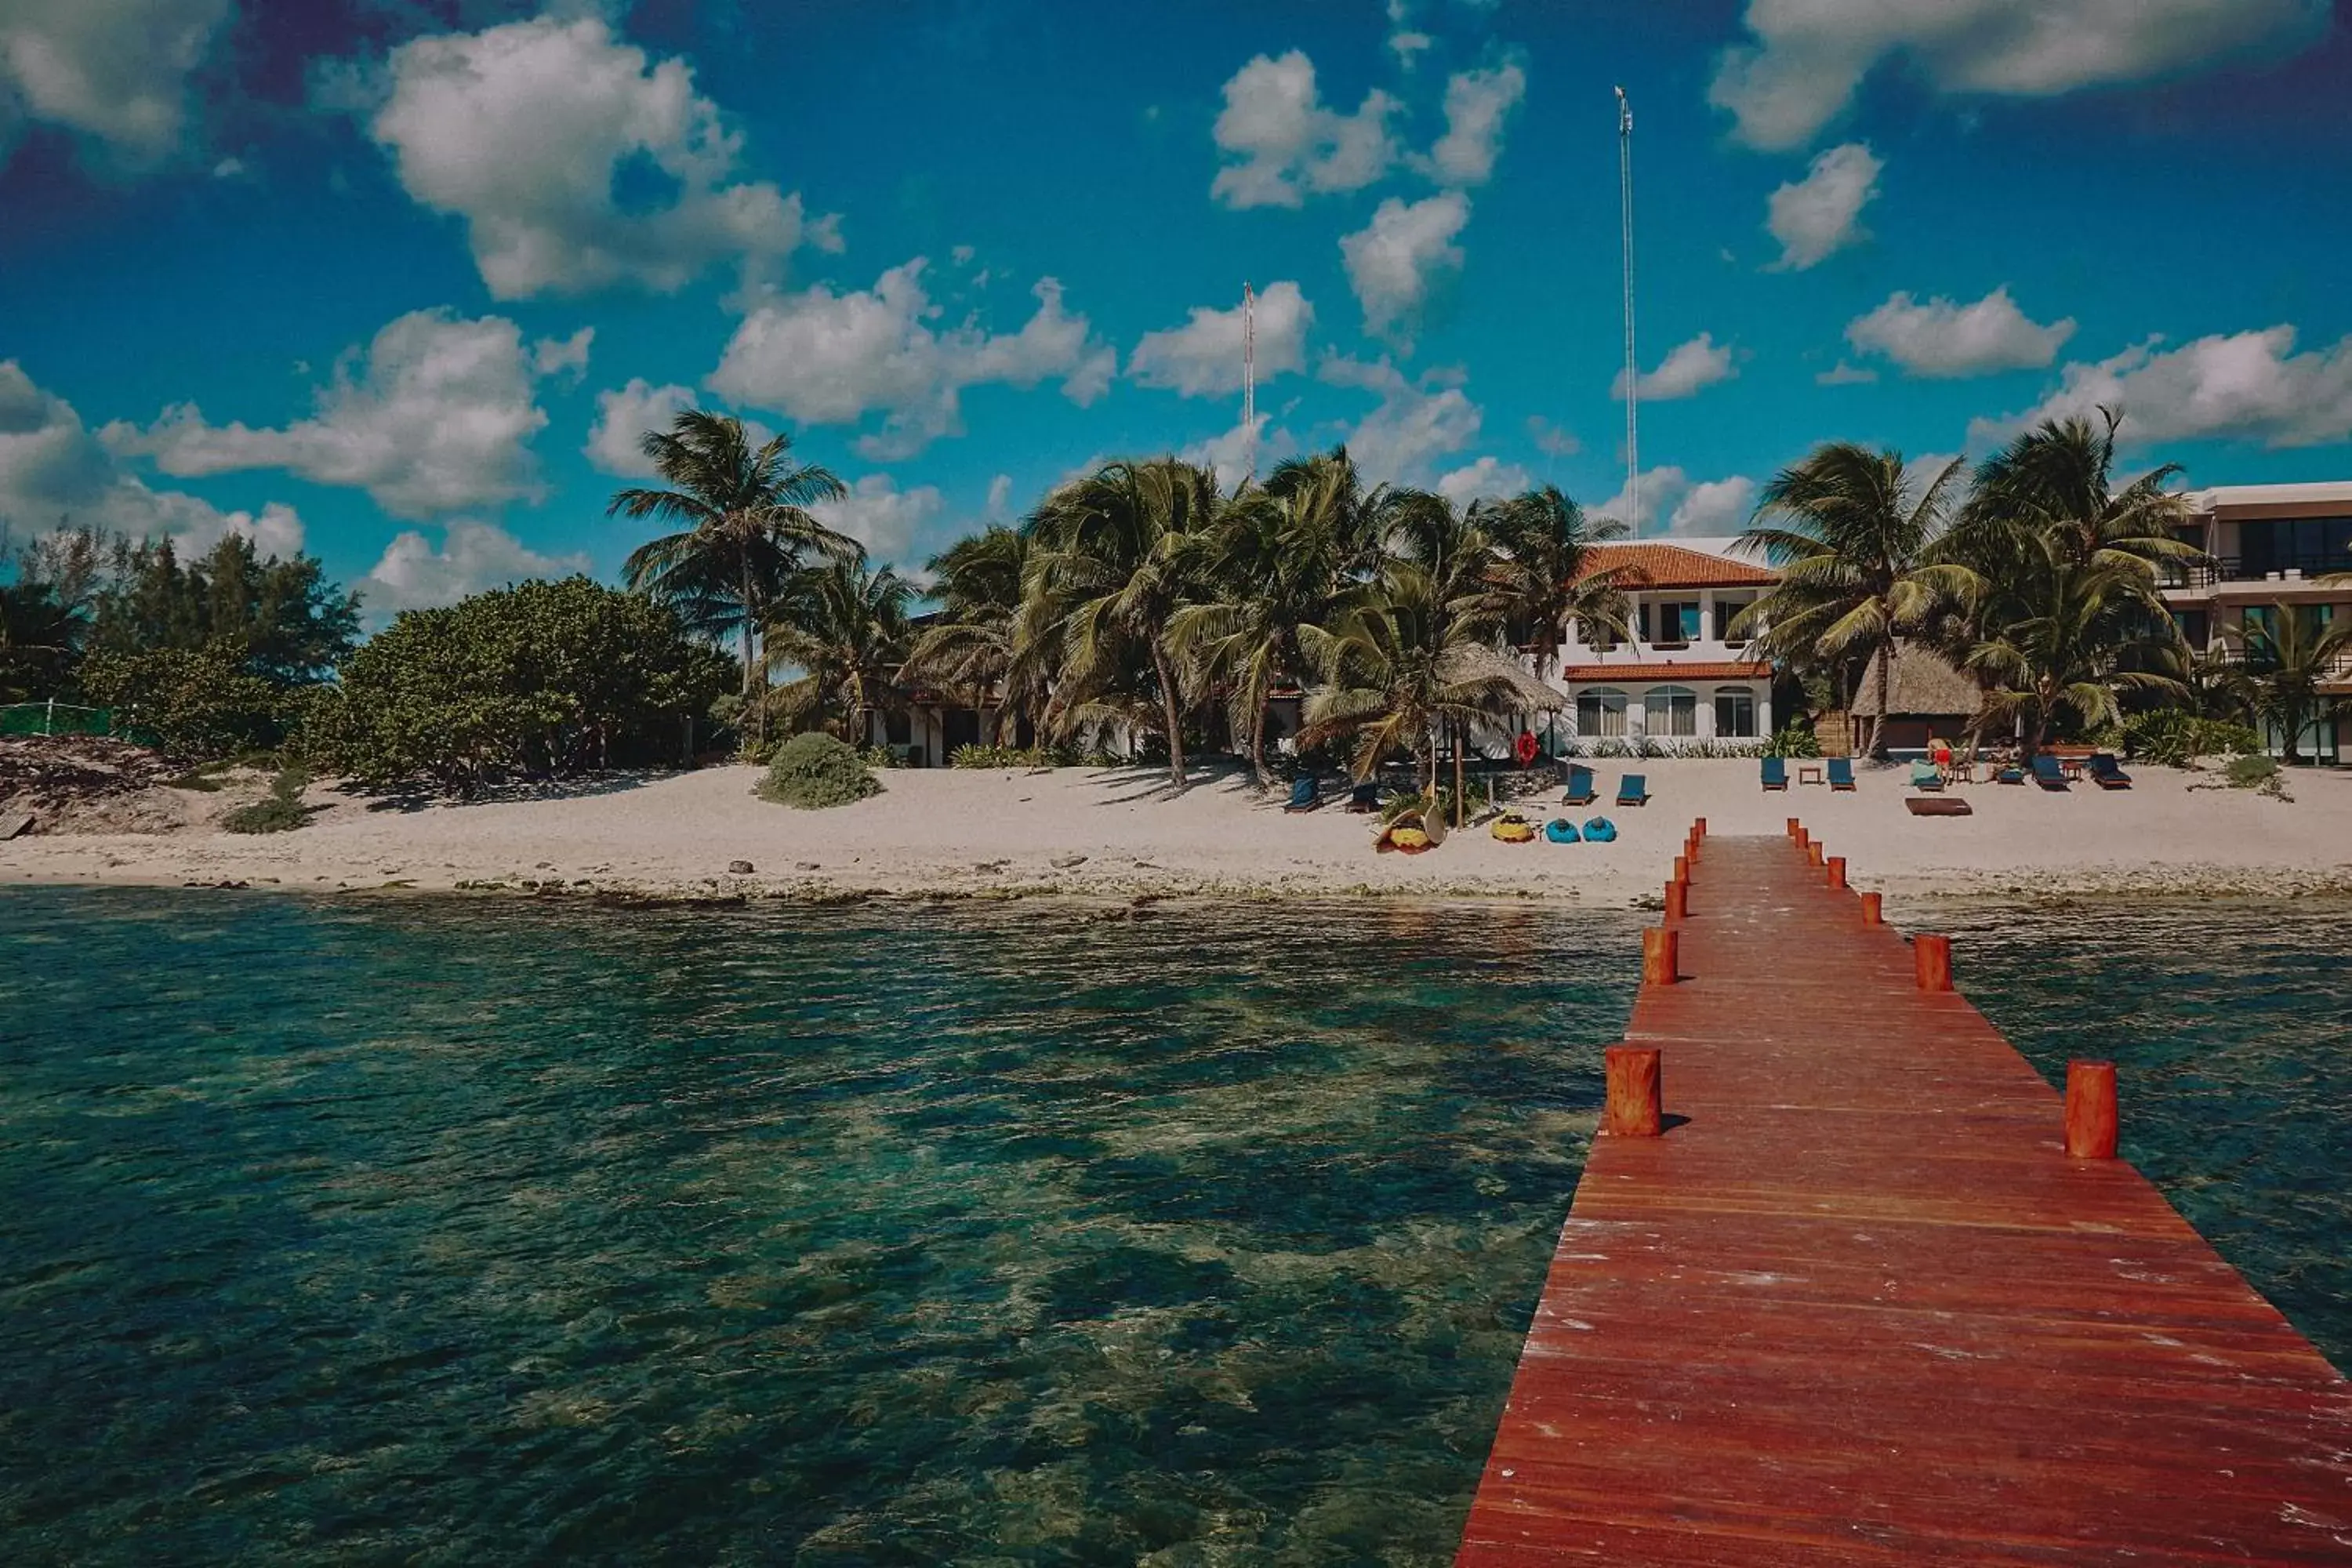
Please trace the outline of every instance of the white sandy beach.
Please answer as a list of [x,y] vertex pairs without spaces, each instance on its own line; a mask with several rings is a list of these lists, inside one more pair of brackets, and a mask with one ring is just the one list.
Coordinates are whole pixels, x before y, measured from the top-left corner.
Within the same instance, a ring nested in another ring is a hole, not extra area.
[[[1373,853],[1370,820],[1336,807],[1297,816],[1233,774],[1206,775],[1180,797],[1151,770],[891,771],[885,794],[850,807],[803,813],[757,799],[749,766],[614,780],[544,798],[407,807],[326,787],[310,791],[315,819],[300,831],[256,837],[219,833],[208,821],[254,791],[173,796],[147,816],[185,820],[169,832],[31,835],[0,845],[0,881],[59,883],[219,884],[312,890],[497,885],[534,891],[657,897],[1024,896],[1537,898],[1616,908],[1655,899],[1692,817],[1706,816],[1712,834],[1779,833],[1794,814],[1849,860],[1853,883],[1900,898],[2194,894],[2280,896],[2352,892],[2352,772],[2299,770],[2289,776],[2289,801],[2218,786],[2218,775],[2141,766],[2128,794],[1979,784],[1955,787],[1976,814],[1950,820],[1910,816],[1900,772],[1864,769],[1856,794],[1809,784],[1764,795],[1753,761],[1649,761],[1650,805],[1623,810],[1608,804],[1621,767],[1597,766],[1604,800],[1571,817],[1607,814],[1622,835],[1611,845],[1502,844],[1476,825],[1420,858]],[[1520,805],[1538,820],[1556,811],[1557,789]]]

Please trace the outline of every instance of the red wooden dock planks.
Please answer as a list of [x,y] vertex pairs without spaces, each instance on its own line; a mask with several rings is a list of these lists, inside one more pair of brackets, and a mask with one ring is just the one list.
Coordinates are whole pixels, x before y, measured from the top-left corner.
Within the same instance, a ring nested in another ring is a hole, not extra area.
[[1678,923],[1681,984],[1641,988],[1625,1043],[1662,1049],[1665,1136],[1595,1139],[1546,1284],[1456,1560],[1465,1566],[1602,1560],[1621,1564],[2352,1563],[2352,1388],[2128,1164],[2064,1156],[2060,1097],[1960,994],[1919,991],[1909,947],[1784,840],[1706,838],[1691,870],[1688,916]]

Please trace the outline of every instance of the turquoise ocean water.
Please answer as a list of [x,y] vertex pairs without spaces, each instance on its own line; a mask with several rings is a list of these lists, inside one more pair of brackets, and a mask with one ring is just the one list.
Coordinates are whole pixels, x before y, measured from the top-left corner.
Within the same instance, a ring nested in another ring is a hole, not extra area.
[[[1255,907],[1108,924],[1076,909],[627,910],[415,898],[338,901],[195,892],[33,889],[0,897],[0,1560],[12,1563],[1436,1563],[1449,1561],[1598,1102],[1597,1050],[1623,1023],[1638,917],[1523,910]],[[2352,1100],[2352,939],[2342,911],[2207,909],[1963,922],[1964,984],[2042,1066],[2096,1051],[2125,1064],[2126,1151],[2342,1364],[2352,1344],[2343,1122]]]

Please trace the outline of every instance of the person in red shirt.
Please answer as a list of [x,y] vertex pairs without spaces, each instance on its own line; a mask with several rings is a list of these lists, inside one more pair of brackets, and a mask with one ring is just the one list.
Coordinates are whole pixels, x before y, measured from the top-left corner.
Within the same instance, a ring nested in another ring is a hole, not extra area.
[[1953,760],[1953,752],[1948,742],[1942,738],[1930,735],[1929,750],[1931,761],[1945,782],[1949,783]]

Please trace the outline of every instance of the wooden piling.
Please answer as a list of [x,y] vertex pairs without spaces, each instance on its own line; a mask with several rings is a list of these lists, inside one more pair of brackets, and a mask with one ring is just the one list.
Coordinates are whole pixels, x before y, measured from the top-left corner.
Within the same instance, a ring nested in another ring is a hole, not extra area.
[[1678,947],[1675,931],[1664,927],[1644,928],[1643,934],[1643,983],[1647,985],[1670,986],[1678,983]]
[[1687,881],[1689,871],[1689,858],[1685,856],[1676,856],[1673,865],[1672,880],[1678,881]]
[[1678,921],[1687,917],[1687,883],[1680,878],[1669,880],[1664,886],[1664,917],[1669,921]]
[[1863,891],[1859,896],[1864,923],[1873,925],[1883,923],[1882,904],[1883,895],[1877,891]]
[[1815,868],[1822,868],[1825,863],[1825,845],[1822,840],[1811,839],[1806,846],[1809,863]]
[[1705,839],[1706,829],[1706,820],[1703,816],[1695,819],[1690,837],[1695,842]]
[[1655,1047],[1618,1045],[1604,1049],[1606,1095],[1603,1132],[1613,1137],[1657,1137],[1662,1131],[1661,1050]]
[[1843,857],[1829,857],[1825,861],[1827,889],[1834,891],[1845,889],[1847,885],[1846,877],[1846,859]]
[[1786,819],[1786,835],[1792,841],[1799,840],[1801,831],[1801,825],[1799,818],[1792,816]]
[[1953,988],[1953,979],[1950,939],[1948,935],[1921,933],[1914,938],[1915,971],[1918,989],[1927,992],[1950,992]]
[[2113,1061],[2077,1059],[2068,1063],[2064,1104],[2064,1143],[2069,1158],[2104,1160],[2116,1158],[2118,1134],[2118,1112],[2116,1069]]

